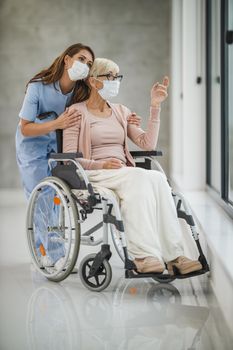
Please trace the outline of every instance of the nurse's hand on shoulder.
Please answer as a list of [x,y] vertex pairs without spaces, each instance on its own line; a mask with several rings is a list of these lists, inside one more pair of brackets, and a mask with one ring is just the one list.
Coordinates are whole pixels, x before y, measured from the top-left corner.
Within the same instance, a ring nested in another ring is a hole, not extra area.
[[77,122],[81,119],[82,115],[79,111],[75,109],[68,108],[56,119],[55,124],[56,122],[56,129],[64,129],[77,125]]
[[161,102],[163,102],[167,97],[168,96],[167,91],[169,84],[169,79],[166,75],[163,79],[163,81],[161,85],[158,81],[156,84],[154,84],[151,90],[151,106],[154,107],[160,107]]
[[108,161],[104,162],[103,167],[103,169],[117,169],[122,167],[123,166],[121,161],[118,159],[114,158],[110,158]]
[[133,113],[130,114],[127,118],[127,123],[130,125],[134,125],[138,127],[142,126],[141,125],[141,117],[137,115],[137,114],[133,112]]

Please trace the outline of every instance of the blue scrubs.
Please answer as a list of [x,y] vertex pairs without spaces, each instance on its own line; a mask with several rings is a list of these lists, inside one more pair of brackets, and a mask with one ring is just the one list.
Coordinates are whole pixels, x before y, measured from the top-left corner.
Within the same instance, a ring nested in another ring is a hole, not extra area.
[[[17,161],[25,194],[28,199],[35,186],[44,178],[51,175],[48,165],[48,157],[51,152],[57,152],[56,137],[56,132],[51,132],[45,135],[30,137],[26,137],[22,135],[19,124],[18,124],[16,135],[16,153]],[[45,85],[41,81],[28,84],[28,86],[21,111],[20,109],[19,117],[26,120],[37,123],[43,123],[54,119],[51,117],[40,121],[37,116],[45,112],[54,111],[59,115],[64,112],[65,108],[69,103],[72,95],[72,91],[65,95],[62,93],[58,82],[55,83],[55,88],[53,84]],[[38,207],[36,220],[38,235],[36,245],[39,246],[42,241],[45,248],[49,247],[48,237],[40,223],[41,219]],[[57,252],[57,255],[50,256],[55,262],[62,254]],[[40,211],[43,211],[43,204],[41,203]],[[53,195],[50,190],[50,196]]]

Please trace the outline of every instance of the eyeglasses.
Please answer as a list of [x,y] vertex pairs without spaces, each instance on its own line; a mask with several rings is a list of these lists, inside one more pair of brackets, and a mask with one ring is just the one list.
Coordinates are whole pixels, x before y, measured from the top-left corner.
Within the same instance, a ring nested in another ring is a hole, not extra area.
[[113,74],[109,73],[107,74],[97,75],[97,77],[107,77],[107,80],[111,80],[112,81],[116,80],[121,81],[123,79],[123,75],[116,75],[114,76]]

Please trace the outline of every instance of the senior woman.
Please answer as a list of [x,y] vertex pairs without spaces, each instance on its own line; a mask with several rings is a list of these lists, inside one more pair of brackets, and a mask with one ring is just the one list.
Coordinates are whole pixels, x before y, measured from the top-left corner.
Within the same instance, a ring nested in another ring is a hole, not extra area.
[[89,179],[93,186],[100,190],[109,189],[115,192],[119,200],[124,224],[129,253],[133,258],[138,272],[157,272],[162,273],[165,269],[164,263],[166,261],[169,273],[173,274],[173,266],[176,266],[181,274],[185,274],[202,269],[199,261],[191,260],[184,256],[181,235],[181,231],[171,193],[166,177],[160,171],[136,168],[135,163],[129,151],[127,143],[127,136],[143,150],[154,150],[158,139],[160,120],[160,105],[167,97],[168,78],[164,77],[163,84],[156,83],[151,90],[150,116],[147,123],[146,131],[135,125],[126,123],[132,114],[128,108],[120,104],[109,103],[109,99],[117,95],[122,77],[119,73],[119,68],[117,64],[110,60],[102,58],[97,58],[90,71],[89,84],[91,90],[88,100],[74,105],[81,112],[82,118],[71,127],[64,130],[63,152],[82,152],[84,158],[78,159],[86,171]]

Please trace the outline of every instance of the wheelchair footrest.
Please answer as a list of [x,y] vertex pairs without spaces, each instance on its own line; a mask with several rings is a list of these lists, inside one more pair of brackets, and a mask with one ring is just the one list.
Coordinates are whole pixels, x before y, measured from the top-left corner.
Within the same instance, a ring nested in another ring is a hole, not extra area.
[[189,278],[201,275],[206,273],[209,272],[209,268],[204,268],[206,269],[203,269],[196,271],[186,274],[179,274],[173,275],[176,277],[174,278],[181,279]]
[[125,270],[125,278],[152,278],[157,280],[161,282],[170,282],[176,278],[175,276],[172,276],[168,274],[160,273],[141,273],[137,272],[134,270]]
[[161,283],[169,283],[176,279],[182,279],[189,278],[201,275],[207,273],[209,270],[208,264],[205,268],[201,269],[201,270],[186,274],[175,273],[174,275],[169,274],[165,273],[141,273],[137,272],[134,270],[125,270],[125,278],[152,278],[157,281]]

